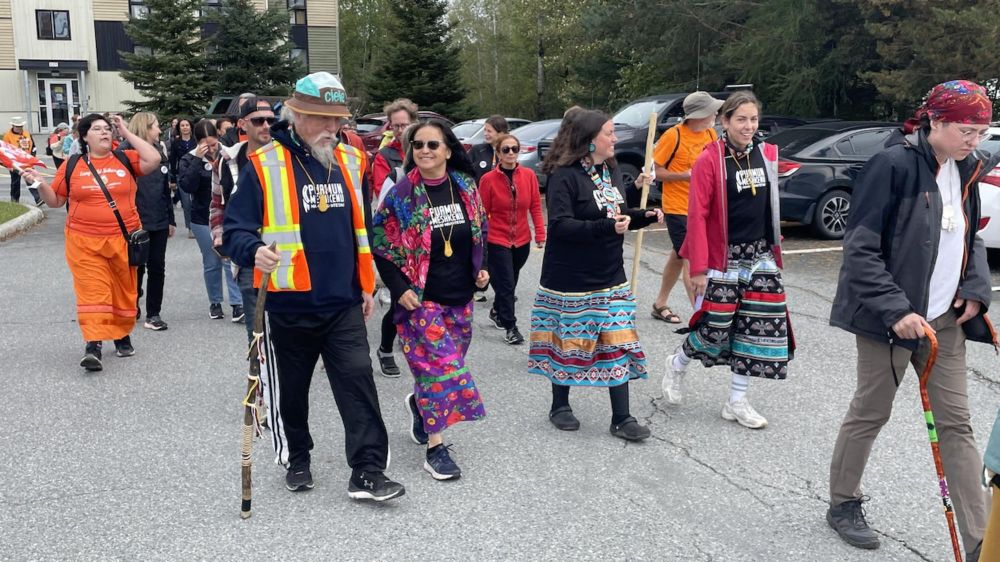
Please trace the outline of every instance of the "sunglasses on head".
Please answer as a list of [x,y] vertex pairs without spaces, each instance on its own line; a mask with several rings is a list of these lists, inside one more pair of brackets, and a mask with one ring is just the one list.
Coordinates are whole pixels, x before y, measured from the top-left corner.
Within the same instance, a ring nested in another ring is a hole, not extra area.
[[435,140],[427,141],[415,140],[410,143],[414,150],[422,150],[426,146],[429,150],[434,151],[441,147],[442,143],[443,142]]
[[500,149],[501,153],[505,154],[514,153],[518,153],[520,148],[519,146],[515,145],[513,146],[505,146]]
[[255,126],[261,126],[265,123],[270,126],[276,122],[276,117],[253,117],[248,120]]

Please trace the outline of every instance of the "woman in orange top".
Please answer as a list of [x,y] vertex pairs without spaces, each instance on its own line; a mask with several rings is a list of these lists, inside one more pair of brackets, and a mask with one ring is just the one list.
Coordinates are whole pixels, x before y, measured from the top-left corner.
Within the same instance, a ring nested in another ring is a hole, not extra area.
[[[160,165],[160,156],[157,150],[143,139],[130,132],[119,115],[112,116],[111,120],[134,149],[112,153],[112,124],[102,115],[92,114],[80,119],[78,126],[83,161],[69,160],[58,169],[50,186],[35,170],[27,170],[22,174],[30,184],[38,184],[39,193],[47,205],[54,208],[69,202],[65,233],[65,254],[73,278],[77,304],[78,323],[86,341],[85,354],[80,364],[89,371],[101,371],[101,348],[103,340],[114,340],[118,357],[132,356],[134,352],[129,336],[136,319],[137,286],[136,267],[129,267],[126,241],[114,213],[87,165],[88,160],[98,172],[115,202],[127,229],[131,231],[142,227],[134,201],[137,188],[134,176],[148,173]],[[67,168],[72,161],[74,165],[66,182]]]

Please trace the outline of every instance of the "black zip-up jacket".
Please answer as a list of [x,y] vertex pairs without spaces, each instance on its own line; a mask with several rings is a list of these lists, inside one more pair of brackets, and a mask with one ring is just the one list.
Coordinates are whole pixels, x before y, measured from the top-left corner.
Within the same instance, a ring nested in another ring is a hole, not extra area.
[[471,148],[469,152],[469,157],[473,164],[473,168],[476,178],[477,184],[484,174],[492,170],[495,166],[495,154],[493,146],[489,143],[484,142]]
[[[844,258],[830,320],[831,325],[877,340],[915,348],[918,342],[901,340],[891,331],[891,326],[911,312],[926,316],[931,276],[938,252],[943,206],[936,179],[939,165],[922,130],[905,137],[898,131],[886,144],[887,148],[873,157],[865,166],[854,183],[851,208],[843,246]],[[982,303],[980,314],[962,325],[968,339],[997,345],[995,333],[986,314],[991,298],[991,282],[984,243],[976,233],[981,214],[978,182],[1000,159],[976,151],[957,164],[961,179],[967,236],[957,297]]]
[[191,220],[192,224],[208,225],[212,188],[211,169],[205,167],[211,163],[195,155],[193,150],[180,158],[178,174],[178,187],[184,191],[192,195],[191,210]]
[[[160,166],[148,174],[136,177],[137,190],[136,195],[136,205],[143,228],[148,231],[154,231],[167,230],[169,226],[176,226],[168,179],[167,158],[163,151],[161,146],[157,143],[156,147],[160,153]],[[119,149],[132,149],[126,140],[120,145]]]

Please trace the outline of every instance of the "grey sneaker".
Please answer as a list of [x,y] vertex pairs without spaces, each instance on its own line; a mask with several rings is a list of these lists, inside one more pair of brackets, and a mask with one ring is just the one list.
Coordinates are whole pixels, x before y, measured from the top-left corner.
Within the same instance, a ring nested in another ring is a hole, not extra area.
[[159,315],[155,315],[153,316],[147,317],[144,323],[144,328],[152,330],[157,331],[168,330],[168,325],[161,319]]
[[682,385],[686,370],[678,370],[673,368],[674,360],[678,354],[674,354],[667,357],[666,373],[663,378],[661,385],[665,401],[671,405],[678,405],[682,403],[683,398]]
[[853,546],[864,549],[876,549],[881,545],[877,535],[868,525],[862,503],[868,500],[867,496],[856,500],[850,500],[829,508],[826,515],[827,522],[838,534],[844,541]]
[[220,303],[212,303],[210,306],[210,319],[220,319],[224,318],[224,315],[222,307]]
[[727,421],[735,421],[745,427],[753,429],[760,429],[767,426],[767,420],[754,409],[750,404],[745,396],[735,402],[727,401],[724,405],[720,416]]

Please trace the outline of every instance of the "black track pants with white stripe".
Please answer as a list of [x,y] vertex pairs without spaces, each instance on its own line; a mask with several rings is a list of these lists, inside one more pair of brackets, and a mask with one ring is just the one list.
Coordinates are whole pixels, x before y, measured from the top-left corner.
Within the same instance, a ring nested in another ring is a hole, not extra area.
[[318,359],[323,358],[327,376],[345,428],[345,445],[348,464],[351,468],[371,472],[385,470],[388,460],[388,436],[381,414],[373,373],[361,304],[333,314],[266,314],[265,341],[265,361],[262,369],[263,387],[277,463],[287,468],[309,465],[313,444],[308,425],[309,389]]

